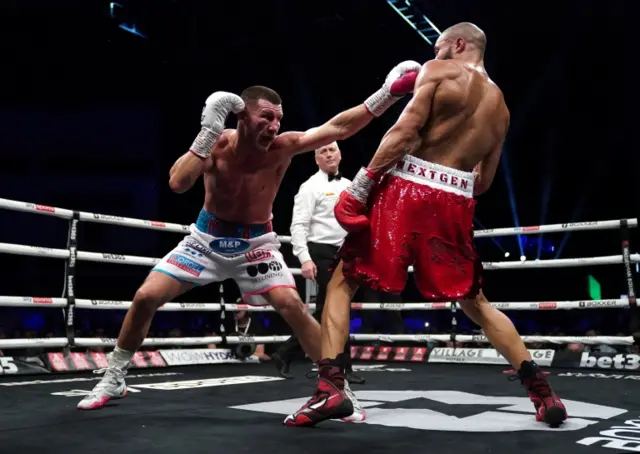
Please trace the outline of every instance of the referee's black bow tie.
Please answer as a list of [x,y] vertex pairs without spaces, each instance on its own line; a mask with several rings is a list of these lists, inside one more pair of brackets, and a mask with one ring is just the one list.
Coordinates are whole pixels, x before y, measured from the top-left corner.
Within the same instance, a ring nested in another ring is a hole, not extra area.
[[334,180],[340,180],[342,176],[341,175],[339,172],[334,175],[328,175],[328,181],[330,182]]

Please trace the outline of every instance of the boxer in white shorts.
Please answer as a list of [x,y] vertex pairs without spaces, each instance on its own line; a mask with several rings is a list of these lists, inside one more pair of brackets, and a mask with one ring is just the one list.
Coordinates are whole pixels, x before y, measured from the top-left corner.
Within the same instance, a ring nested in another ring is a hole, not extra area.
[[262,295],[276,288],[287,288],[296,289],[295,280],[279,250],[280,245],[271,223],[246,225],[221,221],[203,209],[196,223],[190,226],[191,234],[187,236],[152,269],[165,274],[179,281],[197,286],[218,282],[231,278],[235,280],[242,294],[243,302],[253,305],[265,305],[269,303]]
[[[114,351],[108,355],[108,368],[96,372],[106,374],[90,394],[77,405],[80,410],[101,409],[109,400],[125,397],[127,392],[124,377],[135,352],[142,344],[157,309],[195,286],[233,277],[249,301],[260,299],[260,304],[271,304],[291,327],[306,353],[314,362],[320,359],[320,325],[306,310],[295,288],[294,281],[278,250],[279,244],[271,227],[273,201],[291,160],[295,156],[352,136],[412,90],[420,65],[415,62],[402,62],[389,73],[382,87],[360,105],[343,112],[322,125],[305,132],[289,132],[278,135],[283,114],[281,98],[275,91],[263,86],[248,87],[240,96],[225,92],[216,92],[207,99],[201,117],[201,130],[188,152],[179,158],[170,170],[169,186],[176,194],[189,190],[199,178],[203,176],[205,191],[204,206],[198,221],[191,229],[191,234],[152,271],[138,290],[124,320]],[[238,125],[236,130],[224,129],[224,123],[230,111],[237,114]]]

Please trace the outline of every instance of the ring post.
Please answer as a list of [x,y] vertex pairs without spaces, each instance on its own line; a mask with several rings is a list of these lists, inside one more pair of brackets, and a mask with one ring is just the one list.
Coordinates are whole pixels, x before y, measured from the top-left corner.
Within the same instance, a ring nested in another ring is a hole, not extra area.
[[77,257],[77,235],[78,225],[80,218],[80,212],[74,211],[72,217],[69,222],[69,231],[67,244],[67,248],[69,252],[69,257],[66,262],[65,279],[65,290],[63,297],[67,299],[66,313],[65,320],[68,345],[65,351],[66,355],[75,344],[75,336],[74,317],[76,301],[75,300],[75,281]]
[[226,311],[224,295],[224,289],[221,283],[219,289],[220,299],[220,307],[221,305],[220,314],[220,335],[222,339],[221,344],[221,348],[228,348],[226,328],[225,329]]
[[629,327],[631,335],[634,336],[636,344],[640,343],[640,310],[637,305],[636,297],[630,258],[630,239],[628,222],[625,218],[620,221],[621,236],[622,254],[628,298],[631,311],[631,315],[629,321]]

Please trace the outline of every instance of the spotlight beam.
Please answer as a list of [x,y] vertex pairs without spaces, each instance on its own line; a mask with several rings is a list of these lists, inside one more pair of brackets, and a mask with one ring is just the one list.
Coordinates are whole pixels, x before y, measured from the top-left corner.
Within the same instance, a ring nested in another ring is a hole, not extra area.
[[[576,222],[581,216],[589,196],[585,194],[581,198],[578,203],[574,208],[569,222]],[[565,233],[556,252],[555,259],[559,258],[564,248],[568,242],[572,232],[569,231]]]
[[[509,200],[513,221],[516,228],[520,227],[519,217],[517,211],[516,200],[513,182],[511,175],[509,161],[509,154],[506,146],[503,150],[502,157],[500,161],[500,167],[506,183]],[[521,235],[516,235],[521,257],[524,253]]]
[[[555,147],[553,143],[547,148],[546,161],[546,168],[548,169],[545,175],[542,188],[540,213],[541,213],[539,225],[544,225],[546,221],[551,192],[553,177],[553,160],[551,156],[551,152]],[[544,234],[540,232],[538,242],[536,259],[540,259],[543,242],[543,238]],[[554,137],[550,137],[551,141],[555,141]]]

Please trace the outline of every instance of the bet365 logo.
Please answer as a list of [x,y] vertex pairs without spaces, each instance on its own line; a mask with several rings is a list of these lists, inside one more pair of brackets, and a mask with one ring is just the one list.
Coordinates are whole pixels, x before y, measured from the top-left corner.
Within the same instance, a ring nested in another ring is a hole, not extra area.
[[580,365],[581,368],[613,369],[620,370],[638,370],[640,367],[640,356],[636,354],[619,354],[613,355],[598,353],[583,352],[582,355]]

